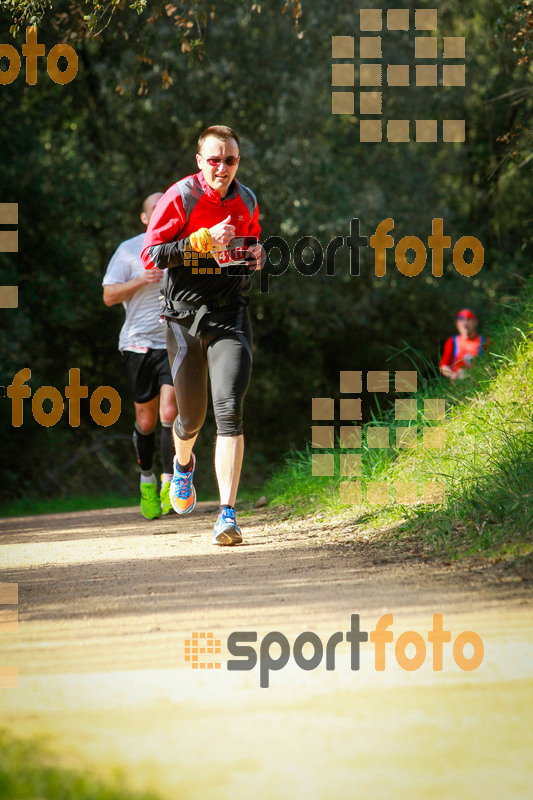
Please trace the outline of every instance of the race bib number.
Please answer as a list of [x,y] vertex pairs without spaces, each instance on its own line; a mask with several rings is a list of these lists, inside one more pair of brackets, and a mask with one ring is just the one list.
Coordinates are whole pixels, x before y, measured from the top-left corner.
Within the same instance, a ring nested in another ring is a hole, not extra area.
[[235,247],[219,252],[214,252],[215,259],[216,259],[220,266],[224,266],[244,263],[244,258],[246,251],[246,247]]
[[256,237],[242,237],[232,240],[227,246],[221,245],[215,245],[212,254],[220,267],[242,266],[246,264],[245,255],[249,246],[257,243]]

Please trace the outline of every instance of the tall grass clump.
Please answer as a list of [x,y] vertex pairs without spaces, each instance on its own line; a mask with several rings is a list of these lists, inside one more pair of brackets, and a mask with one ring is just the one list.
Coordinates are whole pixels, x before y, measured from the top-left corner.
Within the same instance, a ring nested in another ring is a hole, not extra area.
[[[492,339],[488,351],[477,359],[464,380],[451,383],[433,370],[433,376],[418,383],[417,393],[394,394],[395,399],[416,399],[416,416],[408,420],[395,420],[395,406],[375,410],[371,419],[362,426],[361,447],[348,450],[337,441],[334,449],[319,451],[336,455],[336,474],[331,477],[312,477],[312,448],[292,454],[267,484],[267,491],[278,502],[292,505],[299,511],[314,508],[343,514],[348,521],[382,526],[395,523],[399,532],[420,534],[451,555],[477,551],[523,555],[530,552],[533,515],[533,282],[530,278],[525,287],[521,298],[484,326],[484,332]],[[389,448],[369,447],[368,440],[369,429],[378,427],[389,428]],[[360,458],[360,476],[347,477],[338,474],[347,453]]]

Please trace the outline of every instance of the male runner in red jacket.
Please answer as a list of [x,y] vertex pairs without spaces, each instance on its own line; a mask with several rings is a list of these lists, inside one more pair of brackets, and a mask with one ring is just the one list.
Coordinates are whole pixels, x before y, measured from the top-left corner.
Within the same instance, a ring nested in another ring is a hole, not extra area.
[[[244,450],[242,415],[244,397],[249,383],[252,361],[252,334],[247,308],[251,281],[249,273],[264,265],[264,250],[258,242],[260,233],[257,203],[254,193],[235,179],[240,159],[240,146],[237,134],[227,126],[212,126],[200,134],[196,159],[200,171],[183,179],[169,188],[158,204],[147,231],[142,255],[143,267],[165,269],[164,298],[164,315],[167,321],[167,346],[179,412],[173,428],[176,453],[170,495],[173,506],[178,513],[191,513],[197,500],[192,480],[195,464],[192,448],[204,421],[207,407],[207,377],[209,373],[217,431],[215,467],[220,494],[220,512],[215,526],[213,544],[234,545],[242,542],[241,532],[236,522],[234,509]],[[232,255],[230,266],[218,266],[228,262]]]

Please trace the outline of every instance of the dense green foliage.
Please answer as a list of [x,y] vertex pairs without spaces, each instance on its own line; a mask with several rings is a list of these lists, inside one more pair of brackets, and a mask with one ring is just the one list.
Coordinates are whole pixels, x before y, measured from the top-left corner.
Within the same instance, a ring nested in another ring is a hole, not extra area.
[[[0,350],[2,384],[6,386],[19,368],[32,368],[31,390],[43,385],[66,386],[70,367],[79,367],[90,394],[98,385],[113,385],[123,397],[122,417],[109,431],[92,423],[85,400],[81,427],[70,429],[66,412],[56,427],[46,429],[32,421],[30,401],[25,401],[25,424],[16,430],[10,424],[10,401],[1,402],[4,464],[10,465],[2,479],[3,498],[135,489],[136,476],[130,436],[134,415],[116,346],[123,310],[102,305],[101,278],[118,242],[142,231],[138,216],[142,197],[194,171],[195,140],[207,124],[226,123],[239,130],[243,146],[239,178],[257,192],[264,236],[282,235],[292,247],[302,236],[315,236],[324,246],[336,236],[348,236],[350,218],[361,218],[361,234],[370,236],[384,217],[395,219],[394,240],[411,233],[427,241],[433,217],[442,217],[453,243],[462,235],[477,236],[485,245],[485,266],[474,279],[459,276],[447,251],[443,278],[432,278],[429,263],[420,275],[410,279],[398,273],[390,250],[386,277],[373,277],[373,251],[361,250],[361,276],[350,275],[348,248],[338,250],[335,276],[304,277],[292,265],[284,275],[270,278],[268,294],[256,281],[251,306],[255,339],[254,371],[246,405],[247,451],[244,480],[257,484],[292,445],[301,449],[309,438],[311,397],[331,395],[341,369],[406,368],[406,355],[390,356],[407,341],[434,363],[458,306],[473,305],[483,317],[495,311],[529,271],[533,198],[525,177],[530,168],[531,66],[511,43],[517,15],[503,16],[498,0],[444,0],[439,5],[439,35],[466,36],[467,89],[444,87],[382,88],[386,116],[396,118],[466,118],[466,144],[359,144],[358,117],[331,115],[331,35],[358,34],[358,11],[348,0],[306,2],[297,26],[281,2],[254,7],[222,0],[201,31],[202,51],[182,49],[183,28],[167,13],[153,21],[133,11],[115,14],[100,36],[74,38],[80,72],[70,84],[59,87],[48,78],[41,58],[37,86],[26,86],[23,69],[14,83],[0,87],[0,201],[19,203],[20,253],[0,255],[1,285],[20,285],[20,308],[1,311]],[[413,42],[403,32],[389,33],[386,42],[388,61],[414,64]],[[214,429],[210,418],[200,444],[199,487],[212,492],[211,442]],[[56,17],[46,14],[38,34],[48,50],[59,40]],[[0,13],[1,40],[8,42],[12,13]],[[69,14],[69,4],[53,3],[54,10]],[[24,37],[19,33],[14,44],[20,50]]]

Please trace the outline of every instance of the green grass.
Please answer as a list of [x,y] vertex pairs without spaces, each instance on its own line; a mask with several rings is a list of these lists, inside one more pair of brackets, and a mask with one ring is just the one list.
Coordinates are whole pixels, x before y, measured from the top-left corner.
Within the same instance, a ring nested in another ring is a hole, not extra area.
[[92,496],[59,498],[53,498],[46,500],[42,500],[29,498],[25,500],[18,500],[8,504],[0,505],[0,517],[8,517],[77,511],[131,506],[139,504],[139,495],[124,496],[110,493],[110,494]]
[[[0,518],[5,517],[29,516],[43,514],[63,513],[110,508],[120,508],[139,505],[139,494],[122,495],[115,493],[107,493],[100,495],[95,495],[64,497],[51,498],[46,500],[35,498],[20,499],[9,503],[0,504]],[[244,506],[252,508],[254,503],[263,493],[262,487],[245,487],[239,488],[238,501],[239,508]],[[213,490],[209,493],[198,493],[198,501],[218,502],[219,497]]]
[[[140,500],[138,494],[122,495],[115,493],[110,494],[52,498],[46,500],[30,498],[23,500],[17,500],[11,503],[0,505],[0,518],[46,514],[75,512],[79,511],[138,506]],[[253,501],[259,497],[257,491],[239,492],[239,501],[253,505]],[[212,493],[208,495],[198,494],[198,501],[217,501],[219,497]]]
[[54,759],[35,741],[26,742],[15,738],[5,731],[0,731],[0,800],[158,800],[154,793],[136,792],[128,789],[123,778],[120,774],[106,780],[93,776],[86,772],[67,769],[54,763]]
[[[446,379],[436,376],[419,387],[417,394],[417,419],[409,422],[394,420],[394,408],[377,412],[374,419],[363,426],[363,446],[354,452],[362,455],[362,475],[357,479],[362,489],[362,502],[341,506],[337,457],[337,474],[333,478],[313,477],[311,473],[311,449],[289,455],[285,463],[271,478],[264,491],[276,505],[291,506],[297,514],[314,510],[344,515],[348,522],[370,525],[376,529],[393,526],[401,534],[422,536],[451,557],[476,552],[494,556],[524,556],[532,552],[533,505],[533,283],[531,279],[525,288],[521,299],[485,328],[492,340],[489,352],[478,358],[465,380],[452,384]],[[375,424],[389,427],[391,446],[382,450],[366,446],[366,430]],[[377,505],[365,501],[369,481],[387,481],[392,491],[387,504]],[[444,450],[422,447],[422,430],[444,425],[446,441]],[[394,500],[398,481],[417,483],[419,503],[408,506]],[[396,426],[417,426],[417,447],[406,449],[396,448]],[[445,421],[431,420],[424,416],[424,400],[446,398]],[[445,492],[445,503],[422,503],[424,483],[441,485]],[[403,394],[406,399],[415,395]]]

